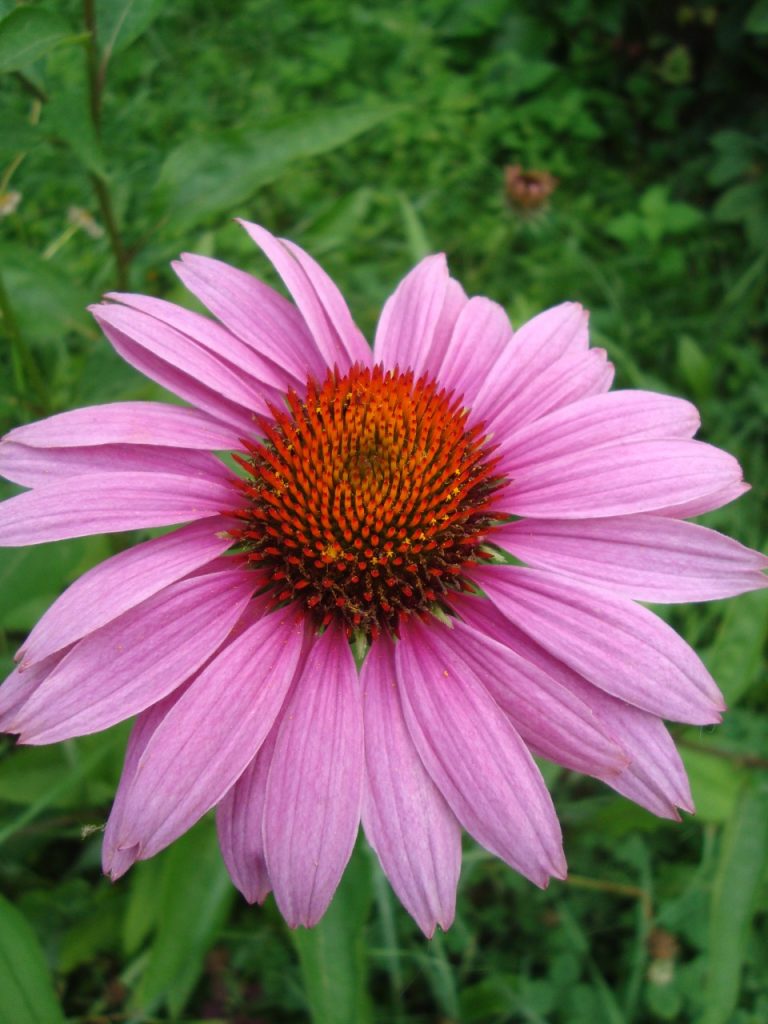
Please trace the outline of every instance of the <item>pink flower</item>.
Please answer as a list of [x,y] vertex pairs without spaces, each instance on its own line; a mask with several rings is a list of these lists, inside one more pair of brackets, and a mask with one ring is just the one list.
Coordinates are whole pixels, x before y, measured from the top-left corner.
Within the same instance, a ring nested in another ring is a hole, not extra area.
[[[226,865],[248,901],[262,901],[271,888],[289,925],[313,925],[324,913],[352,851],[360,822],[399,898],[427,935],[453,919],[462,830],[541,887],[567,871],[557,817],[532,753],[596,777],[661,817],[693,809],[685,772],[661,719],[700,724],[718,722],[724,703],[701,661],[671,628],[636,601],[675,602],[722,598],[766,585],[764,557],[711,530],[683,520],[723,505],[747,490],[734,458],[692,438],[700,421],[686,401],[646,392],[608,392],[613,374],[602,350],[589,349],[586,313],[572,302],[544,312],[513,334],[503,309],[484,297],[467,298],[439,255],[426,258],[404,279],[384,308],[371,352],[332,281],[304,251],[252,224],[243,225],[285,281],[295,305],[247,274],[209,258],[185,255],[175,270],[216,321],[148,296],[114,295],[92,311],[117,352],[192,407],[130,402],[76,410],[12,430],[0,447],[0,471],[29,490],[0,504],[0,544],[25,545],[108,531],[188,524],[112,557],[75,582],[35,626],[0,694],[0,726],[35,745],[87,734],[137,715],[104,844],[104,868],[114,878],[166,846],[214,806]],[[214,453],[234,452],[238,473]]]

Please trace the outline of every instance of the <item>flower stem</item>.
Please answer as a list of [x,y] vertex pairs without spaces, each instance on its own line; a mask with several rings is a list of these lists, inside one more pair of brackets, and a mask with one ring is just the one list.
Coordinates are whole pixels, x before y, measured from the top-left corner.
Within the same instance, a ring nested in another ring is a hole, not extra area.
[[[121,291],[127,287],[130,256],[122,238],[115,213],[110,191],[105,179],[97,173],[91,172],[90,177],[97,198],[112,250],[115,266],[118,287]],[[90,116],[97,139],[101,137],[101,110],[104,80],[104,75],[100,72],[96,21],[94,0],[83,0],[83,17],[85,26],[89,34],[86,46],[88,71]]]

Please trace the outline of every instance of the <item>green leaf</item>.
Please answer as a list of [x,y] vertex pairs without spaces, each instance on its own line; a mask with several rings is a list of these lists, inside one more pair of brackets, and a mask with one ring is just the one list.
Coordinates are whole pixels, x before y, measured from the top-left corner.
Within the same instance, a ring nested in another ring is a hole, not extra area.
[[755,139],[751,136],[744,133],[732,130],[722,130],[712,135],[709,141],[716,155],[715,160],[707,176],[707,181],[714,186],[721,186],[738,178],[745,174],[757,157]]
[[21,334],[26,339],[43,347],[61,346],[65,332],[74,331],[84,336],[97,337],[86,310],[86,305],[96,297],[86,290],[48,261],[44,260],[35,252],[19,244],[0,244],[0,258],[5,286],[11,300]]
[[681,746],[680,752],[689,778],[698,820],[719,823],[727,821],[732,813],[745,779],[745,771],[724,758],[698,750],[689,749]]
[[424,224],[409,198],[403,193],[397,194],[403,221],[411,261],[415,264],[435,250],[428,238]]
[[73,35],[64,19],[60,15],[37,7],[25,6],[16,9],[0,22],[0,72],[8,72],[18,70],[32,63],[63,43],[78,41],[82,36]]
[[747,786],[744,790],[735,812],[725,830],[710,908],[710,936],[709,961],[704,1003],[705,1009],[702,1024],[727,1024],[739,1000],[741,975],[752,918],[755,912],[755,897],[765,871],[766,858],[768,854],[768,784],[764,779]]
[[751,8],[744,23],[745,30],[753,34],[768,34],[768,0],[758,0]]
[[358,849],[353,855],[327,913],[313,929],[298,929],[290,934],[298,953],[306,999],[314,1024],[366,1024],[373,1019],[367,992],[367,971],[364,930],[371,899],[370,870],[362,850]]
[[43,139],[43,135],[39,129],[31,125],[26,118],[6,109],[3,113],[3,128],[0,134],[0,157],[5,160],[22,152],[28,152],[38,145]]
[[156,927],[159,910],[157,895],[160,888],[163,865],[162,858],[155,857],[147,861],[140,862],[132,869],[130,883],[130,894],[122,924],[122,945],[125,955],[130,957],[137,953],[143,943]]
[[715,383],[715,375],[713,362],[703,350],[696,340],[689,335],[683,335],[678,338],[677,351],[677,362],[681,373],[696,399],[700,401],[711,396]]
[[[31,628],[40,612],[57,597],[68,583],[79,573],[110,553],[107,542],[102,538],[83,538],[70,541],[39,546],[0,550],[0,627],[19,631]],[[30,610],[29,617],[19,614],[27,605]]]
[[763,590],[743,595],[727,604],[721,623],[711,646],[703,655],[705,663],[721,689],[729,705],[735,704],[760,677],[763,671],[763,649],[768,636],[768,594]]
[[[51,780],[45,790],[32,803],[28,804],[13,818],[0,826],[0,846],[31,823],[49,807],[68,802],[70,794],[77,791],[84,785],[103,785],[104,768],[103,763],[115,758],[116,748],[123,749],[125,742],[125,726],[121,724],[95,736],[82,738],[68,748],[71,756],[65,770],[59,771],[55,781]],[[95,799],[106,799],[106,794],[95,795]],[[99,772],[95,772],[96,766],[100,766]]]
[[199,825],[176,841],[164,855],[162,882],[156,895],[158,927],[149,954],[146,970],[131,1001],[131,1010],[149,1014],[161,1004],[165,1004],[174,1019],[180,1014],[202,973],[204,958],[226,917],[235,893],[220,855],[215,828],[211,819],[205,819]]
[[2,1003],[0,1007],[0,1020],[9,1024],[64,1024],[65,1019],[55,993],[47,963],[37,936],[23,915],[9,902],[0,895],[0,990],[2,994]]
[[758,181],[737,184],[726,190],[717,201],[713,209],[714,220],[725,223],[746,223],[766,204],[766,195],[763,184]]
[[104,66],[109,61],[112,55],[126,48],[144,33],[163,8],[163,0],[96,0],[96,11],[97,39]]
[[248,130],[187,140],[169,154],[162,168],[156,188],[157,200],[169,212],[175,226],[187,228],[237,208],[252,196],[258,189],[279,177],[292,162],[327,152],[340,146],[398,113],[403,108],[388,106],[353,106],[316,110],[312,114],[287,118],[270,129]]

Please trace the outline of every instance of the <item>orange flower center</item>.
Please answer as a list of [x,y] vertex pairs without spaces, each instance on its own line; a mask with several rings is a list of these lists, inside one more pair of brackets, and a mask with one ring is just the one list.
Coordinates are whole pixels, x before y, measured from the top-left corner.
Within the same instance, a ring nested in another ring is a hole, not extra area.
[[294,393],[287,394],[287,410],[272,408],[273,422],[263,422],[264,444],[247,444],[248,458],[238,459],[248,477],[239,483],[248,503],[236,512],[244,525],[233,533],[252,564],[266,573],[277,603],[300,600],[321,627],[339,619],[350,637],[358,633],[372,640],[383,630],[396,634],[400,616],[448,607],[450,591],[470,589],[462,571],[468,563],[484,557],[479,545],[502,513],[492,509],[493,498],[503,481],[494,475],[495,463],[485,442],[483,425],[467,428],[467,414],[460,402],[425,376],[415,381],[413,373],[354,366],[346,375],[331,371],[320,386],[310,378],[304,401]]

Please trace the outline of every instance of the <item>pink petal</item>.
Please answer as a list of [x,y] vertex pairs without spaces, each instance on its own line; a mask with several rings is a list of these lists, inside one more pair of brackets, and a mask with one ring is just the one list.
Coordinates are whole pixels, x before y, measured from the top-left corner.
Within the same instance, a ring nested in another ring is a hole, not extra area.
[[216,817],[219,840],[223,858],[233,882],[249,903],[262,903],[272,887],[266,863],[262,830],[267,783],[280,721],[280,716],[252,761],[218,805]]
[[142,755],[154,733],[170,710],[187,690],[189,685],[188,681],[168,695],[139,714],[133,727],[128,742],[120,781],[106,826],[102,848],[102,870],[114,881],[126,873],[137,860],[142,859],[138,845],[117,849],[116,840],[123,823],[127,796],[131,786]]
[[596,518],[652,511],[662,507],[707,496],[741,479],[741,470],[737,461],[724,451],[701,442],[651,439],[609,445],[575,453],[521,470],[514,475],[506,504],[512,514],[545,518]]
[[328,368],[336,366],[345,373],[355,361],[370,366],[371,358],[370,350],[352,321],[343,299],[333,283],[305,252],[297,257],[298,248],[285,240],[277,238],[260,226],[240,219],[239,222],[272,263],[291,294]]
[[701,424],[698,412],[690,402],[664,395],[641,391],[617,391],[592,396],[562,407],[498,440],[504,473],[515,476],[526,467],[534,467],[546,461],[575,454],[590,448],[601,447],[618,442],[648,438],[669,438],[690,439]]
[[269,775],[264,816],[264,839],[266,860],[278,907],[291,927],[315,925],[328,906],[353,849],[360,818],[364,767],[363,754],[363,732],[360,686],[349,645],[341,630],[332,625],[316,640],[288,704],[278,735]]
[[430,351],[440,323],[447,295],[449,276],[444,253],[425,257],[400,283],[383,307],[377,328],[374,345],[374,359],[388,369],[398,367],[403,371],[411,369],[418,378],[430,362]]
[[[223,369],[222,364],[203,349],[190,342],[180,346],[191,357],[180,366],[177,354],[167,346],[148,346],[134,336],[131,330],[122,330],[112,324],[112,311],[122,309],[117,306],[104,304],[89,308],[115,350],[123,359],[142,374],[190,403],[236,430],[240,437],[253,437],[256,424],[255,413],[269,413],[264,401],[258,401],[246,409],[220,390],[216,381],[231,378],[231,373]],[[121,317],[130,311],[125,309]],[[242,390],[238,384],[238,393]]]
[[464,305],[456,321],[444,358],[436,373],[441,386],[452,390],[464,397],[465,404],[473,403],[478,392],[486,381],[494,364],[506,346],[512,344],[513,332],[507,315],[503,307],[483,297],[474,297]]
[[137,310],[119,304],[105,303],[91,308],[92,313],[114,345],[115,332],[125,337],[151,354],[187,374],[214,392],[239,405],[245,412],[268,413],[267,400],[277,397],[278,393],[248,376],[202,344],[165,323]]
[[289,609],[259,619],[212,659],[165,717],[144,749],[125,800],[123,819],[114,843],[118,849],[138,846],[142,858],[151,856],[181,835],[221,799],[243,773],[263,743],[283,703],[296,669],[303,645],[304,625]]
[[179,262],[173,264],[174,270],[185,285],[226,327],[254,350],[291,376],[293,386],[304,386],[309,373],[321,379],[327,368],[298,310],[281,295],[246,272],[211,258],[185,253]]
[[391,643],[385,636],[374,643],[364,662],[361,674],[364,698],[366,781],[362,818],[367,839],[377,853],[383,869],[397,896],[427,936],[431,938],[437,924],[446,931],[454,918],[456,890],[461,863],[461,835],[458,822],[424,768],[404,721],[396,678],[394,651]]
[[40,619],[30,634],[21,652],[25,666],[38,662],[52,653],[94,631],[194,570],[206,565],[231,546],[232,540],[226,534],[227,520],[212,517],[168,534],[145,542],[118,554],[91,569],[73,583]]
[[424,353],[423,370],[445,386],[440,377],[440,369],[451,346],[453,332],[460,314],[463,309],[469,301],[464,291],[455,279],[449,277],[447,283],[443,305],[433,333],[432,342],[428,353]]
[[596,583],[602,588],[639,600],[659,603],[713,600],[768,586],[768,578],[762,572],[768,565],[768,558],[715,531],[693,524],[650,515],[584,520],[547,520],[523,519],[496,529],[491,539],[516,557],[532,565]]
[[514,567],[479,568],[472,575],[502,613],[557,658],[598,687],[615,696],[660,717],[696,724],[719,722],[724,705],[716,685],[696,654],[668,625],[645,608],[623,598],[604,595],[593,588],[544,571]]
[[372,362],[372,353],[371,348],[352,318],[343,296],[331,278],[309,254],[290,240],[281,239],[283,244],[298,262],[315,291],[334,330],[350,362],[370,366]]
[[155,472],[230,480],[233,474],[213,454],[188,449],[141,445],[108,444],[92,446],[53,448],[33,447],[7,440],[0,441],[0,475],[13,482],[26,487],[44,486],[58,479],[64,479],[77,475],[129,472]]
[[262,356],[238,337],[208,318],[162,299],[137,294],[123,293],[106,293],[105,298],[138,311],[171,328],[197,345],[206,349],[247,381],[248,386],[260,394],[265,387],[280,392],[285,391],[291,379],[281,368]]
[[471,674],[455,670],[450,652],[444,650],[438,633],[415,619],[404,624],[396,651],[397,674],[406,723],[422,762],[461,824],[479,843],[537,884],[545,887],[551,874],[562,878],[566,871],[559,826],[551,800],[536,765],[510,721],[483,686]]
[[629,759],[618,735],[612,733],[596,718],[590,705],[566,689],[555,679],[511,650],[468,625],[457,621],[451,629],[439,623],[432,627],[439,634],[441,646],[456,672],[476,678],[489,692],[496,702],[508,715],[514,727],[526,744],[542,756],[577,771],[616,777],[628,764]]
[[54,448],[114,444],[159,445],[183,448],[213,450],[228,450],[240,448],[238,433],[226,425],[197,410],[146,401],[134,401],[92,406],[58,414],[36,422],[15,428],[6,435],[5,439],[33,447]]
[[613,381],[613,366],[608,362],[606,352],[600,348],[586,351],[567,352],[542,374],[520,389],[514,398],[506,401],[503,393],[498,396],[498,401],[486,411],[482,408],[486,400],[477,400],[475,404],[476,414],[487,421],[495,438],[499,440],[528,423],[532,423],[553,411],[594,395],[608,391]]
[[16,668],[5,680],[0,688],[0,732],[13,732],[11,725],[18,716],[18,711],[32,696],[62,660],[66,652],[60,652],[27,669]]
[[664,506],[653,510],[654,514],[674,518],[684,519],[701,515],[720,508],[740,497],[752,489],[750,485],[741,480],[734,480],[725,486],[706,495],[686,502]]
[[503,347],[484,385],[479,390],[476,402],[487,409],[502,408],[512,402],[534,382],[539,382],[544,374],[565,355],[578,356],[588,348],[588,314],[578,303],[566,302],[541,313],[523,325],[514,335],[513,344]]
[[22,735],[22,742],[41,744],[99,731],[143,710],[177,688],[210,657],[232,629],[254,590],[255,576],[240,568],[175,582],[80,641],[24,705],[14,725]]
[[165,526],[214,516],[239,504],[238,492],[227,481],[164,473],[125,472],[76,476],[18,495],[0,503],[0,546],[22,546],[100,533]]
[[[512,650],[515,654],[546,674],[550,680],[592,709],[596,721],[620,742],[630,760],[618,775],[614,770],[606,771],[596,764],[587,773],[601,779],[617,791],[661,817],[678,819],[676,807],[693,811],[690,789],[681,760],[669,735],[660,719],[600,690],[550,654],[502,615],[490,601],[462,596],[456,602],[459,613],[481,633]],[[557,755],[551,760],[569,767],[573,767]]]

